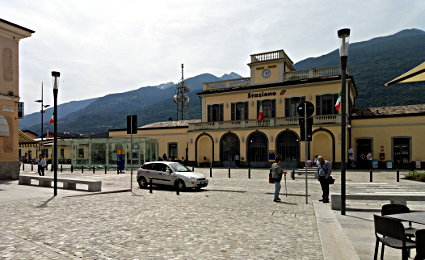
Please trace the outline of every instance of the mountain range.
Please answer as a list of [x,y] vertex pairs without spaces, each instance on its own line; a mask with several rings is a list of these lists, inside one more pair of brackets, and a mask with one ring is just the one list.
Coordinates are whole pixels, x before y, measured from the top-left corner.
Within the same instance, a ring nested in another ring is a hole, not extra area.
[[[393,35],[375,38],[367,41],[353,43],[349,45],[348,64],[349,74],[353,76],[358,90],[358,97],[355,104],[357,108],[419,104],[424,103],[425,83],[396,84],[390,87],[384,87],[384,83],[396,77],[423,62],[425,58],[425,32],[417,29],[407,29]],[[138,126],[155,122],[168,120],[169,118],[176,119],[176,104],[172,101],[177,85],[171,81],[157,86],[146,86],[127,92],[111,94],[102,97],[66,103],[58,106],[58,131],[87,134],[105,132],[110,129],[126,128],[126,116],[130,114],[138,115]],[[188,94],[190,100],[188,108],[188,119],[201,119],[200,99],[196,94],[202,90],[202,83],[238,78],[242,76],[232,72],[219,77],[206,73],[190,78],[184,81],[191,90]],[[309,58],[293,64],[297,70],[319,67],[340,65],[338,49],[319,57]],[[33,113],[20,120],[20,128],[29,130],[40,133],[40,113]],[[44,120],[46,130],[53,110],[50,108],[45,111]]]

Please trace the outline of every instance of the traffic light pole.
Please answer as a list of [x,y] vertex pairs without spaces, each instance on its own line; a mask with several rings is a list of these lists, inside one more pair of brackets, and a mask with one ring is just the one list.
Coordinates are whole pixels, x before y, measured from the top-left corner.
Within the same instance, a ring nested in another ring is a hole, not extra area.
[[306,204],[308,204],[308,185],[307,166],[308,148],[308,142],[307,123],[307,104],[308,103],[304,102],[304,129],[305,147],[305,180],[306,198]]

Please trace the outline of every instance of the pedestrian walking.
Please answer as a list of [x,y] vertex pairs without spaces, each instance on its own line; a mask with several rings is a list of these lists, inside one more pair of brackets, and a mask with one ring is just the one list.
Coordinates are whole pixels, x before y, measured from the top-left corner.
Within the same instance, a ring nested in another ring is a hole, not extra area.
[[44,157],[44,155],[40,154],[38,160],[37,158],[36,162],[38,166],[37,171],[39,175],[40,176],[44,176],[44,170],[46,166],[47,166],[46,161]]
[[283,166],[281,165],[281,161],[279,157],[277,157],[271,167],[272,177],[273,181],[275,185],[274,202],[280,202],[281,200],[279,197],[280,190],[281,188],[281,184],[280,184],[282,177],[283,174],[287,174],[288,173],[283,171]]
[[367,161],[368,161],[368,165],[369,169],[372,169],[372,161],[373,159],[372,154],[373,153],[369,152],[366,157]]
[[317,176],[322,188],[322,199],[318,201],[320,201],[324,203],[329,203],[329,182],[332,170],[331,167],[330,163],[321,156],[318,156],[317,172]]

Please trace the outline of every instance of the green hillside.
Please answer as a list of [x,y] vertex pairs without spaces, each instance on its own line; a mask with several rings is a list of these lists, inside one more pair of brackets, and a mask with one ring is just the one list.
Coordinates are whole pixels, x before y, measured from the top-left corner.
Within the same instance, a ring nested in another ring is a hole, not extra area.
[[[417,29],[408,29],[390,36],[375,38],[367,41],[350,44],[348,60],[349,64],[349,74],[354,76],[355,81],[358,92],[358,96],[355,107],[360,108],[382,106],[393,106],[417,104],[421,104],[425,102],[424,98],[425,94],[425,83],[420,83],[398,84],[388,87],[383,86],[385,83],[425,61],[425,32]],[[340,65],[338,49],[325,55],[319,57],[306,59],[295,64],[295,68],[299,70],[315,67]]]

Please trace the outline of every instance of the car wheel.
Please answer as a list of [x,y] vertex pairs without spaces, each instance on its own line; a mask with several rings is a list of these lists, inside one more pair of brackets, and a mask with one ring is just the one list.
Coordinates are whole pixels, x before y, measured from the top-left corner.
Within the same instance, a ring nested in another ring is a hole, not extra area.
[[140,177],[138,180],[139,187],[143,189],[146,189],[148,186],[147,179],[146,181],[145,177]]
[[175,187],[179,189],[180,191],[184,191],[186,188],[185,184],[183,180],[177,180],[175,184]]

